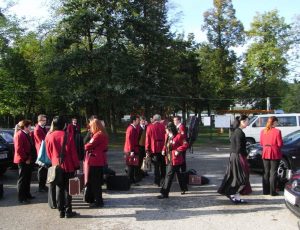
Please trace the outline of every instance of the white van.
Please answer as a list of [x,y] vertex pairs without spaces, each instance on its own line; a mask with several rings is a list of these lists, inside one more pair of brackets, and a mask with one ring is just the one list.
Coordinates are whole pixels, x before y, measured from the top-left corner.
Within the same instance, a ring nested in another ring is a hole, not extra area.
[[278,124],[277,128],[281,130],[282,136],[284,136],[292,132],[300,129],[300,113],[291,113],[289,114],[270,114],[256,115],[251,118],[249,122],[249,125],[245,128],[243,130],[246,136],[247,144],[253,144],[260,141],[260,133],[262,129],[266,126],[267,121],[270,116],[276,116],[278,119]]

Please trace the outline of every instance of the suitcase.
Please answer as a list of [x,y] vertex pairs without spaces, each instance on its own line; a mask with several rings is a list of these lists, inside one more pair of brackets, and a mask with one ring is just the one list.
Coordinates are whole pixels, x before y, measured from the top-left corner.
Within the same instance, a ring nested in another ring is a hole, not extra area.
[[128,177],[126,176],[108,176],[106,180],[107,190],[125,191],[129,190],[130,188],[130,182]]
[[188,184],[191,185],[202,185],[202,180],[201,176],[197,175],[191,175],[190,173],[189,178]]
[[81,194],[82,191],[84,186],[84,179],[83,174],[80,174],[75,177],[70,179],[69,180],[69,195],[74,196],[72,195],[77,195]]

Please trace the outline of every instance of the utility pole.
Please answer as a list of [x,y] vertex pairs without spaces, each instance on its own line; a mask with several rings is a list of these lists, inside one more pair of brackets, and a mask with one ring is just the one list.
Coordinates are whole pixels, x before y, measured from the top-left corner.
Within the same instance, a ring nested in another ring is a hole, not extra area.
[[267,97],[267,110],[269,111],[271,108],[270,101],[270,97]]

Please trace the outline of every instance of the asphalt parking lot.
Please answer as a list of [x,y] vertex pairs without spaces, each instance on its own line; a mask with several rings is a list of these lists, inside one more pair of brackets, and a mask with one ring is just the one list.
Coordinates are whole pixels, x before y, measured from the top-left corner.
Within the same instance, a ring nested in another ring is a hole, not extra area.
[[[60,219],[57,210],[50,209],[47,204],[47,194],[37,192],[37,181],[33,181],[31,189],[32,193],[36,198],[28,205],[18,205],[16,197],[16,189],[17,171],[9,170],[3,177],[5,193],[4,197],[0,202],[0,229],[107,229],[132,229],[136,230],[143,229],[207,229],[211,230],[242,229],[266,229],[299,229],[299,220],[285,206],[283,196],[273,197],[262,195],[261,176],[257,174],[251,174],[250,180],[253,188],[253,194],[244,197],[249,204],[233,205],[227,198],[215,192],[223,177],[229,154],[228,146],[208,146],[194,149],[194,154],[188,154],[188,168],[195,168],[199,174],[207,176],[210,180],[209,185],[199,186],[190,186],[187,194],[181,196],[178,184],[174,182],[168,199],[159,200],[155,197],[159,194],[159,188],[153,185],[153,172],[138,185],[125,192],[107,191],[104,187],[104,208],[92,209],[82,201],[82,196],[73,196],[73,209],[80,214],[76,218],[68,219]],[[110,167],[116,170],[118,174],[124,174],[124,163],[122,151],[109,151],[109,161]]]

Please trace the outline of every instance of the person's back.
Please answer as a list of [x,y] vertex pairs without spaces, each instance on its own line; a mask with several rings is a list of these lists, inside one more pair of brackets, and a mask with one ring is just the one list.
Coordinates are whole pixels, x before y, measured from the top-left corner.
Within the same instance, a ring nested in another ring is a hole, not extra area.
[[162,151],[164,144],[165,133],[165,129],[163,124],[159,122],[155,122],[148,127],[146,133],[146,142],[145,140],[146,151],[149,151],[153,153],[158,153]]

